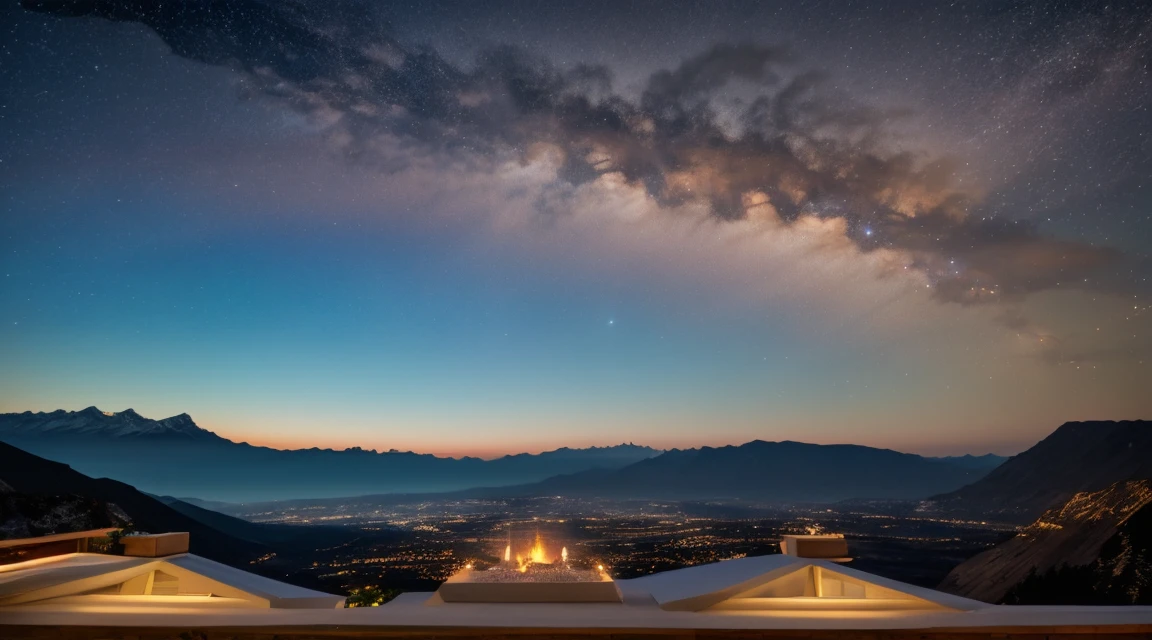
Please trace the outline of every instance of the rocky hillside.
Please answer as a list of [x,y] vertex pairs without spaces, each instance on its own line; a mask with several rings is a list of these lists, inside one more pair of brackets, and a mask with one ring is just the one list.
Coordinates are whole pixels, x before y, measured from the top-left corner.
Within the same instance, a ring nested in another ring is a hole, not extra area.
[[955,491],[935,496],[925,505],[924,511],[936,515],[1027,524],[1049,509],[1063,504],[1078,492],[1097,492],[1123,480],[1152,478],[1152,421],[1095,421],[1066,423],[1033,447],[1003,463],[978,481]]
[[[939,586],[941,590],[992,603],[1001,602],[1037,577],[1062,571],[1067,567],[1093,567],[1106,557],[1104,549],[1136,514],[1145,511],[1152,512],[1152,481],[1146,480],[1120,481],[1098,491],[1077,493],[1063,505],[1050,509],[1010,540],[978,555],[956,567]],[[1124,563],[1122,550],[1116,552],[1113,564]]]
[[1152,605],[1152,504],[1147,504],[1130,516],[1102,546],[1099,558],[1088,565],[1074,566],[1064,565],[1042,573],[1031,574],[1005,596],[1004,602],[1008,604],[1135,605]]
[[130,526],[130,518],[115,505],[97,499],[71,495],[53,496],[31,495],[14,492],[0,494],[0,539],[37,537],[52,534],[108,528],[124,528]]

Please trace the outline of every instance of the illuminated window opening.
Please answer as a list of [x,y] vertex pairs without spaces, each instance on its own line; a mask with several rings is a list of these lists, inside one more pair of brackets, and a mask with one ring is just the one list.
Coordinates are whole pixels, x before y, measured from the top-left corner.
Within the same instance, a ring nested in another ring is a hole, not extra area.
[[159,570],[154,570],[133,577],[123,582],[92,590],[81,595],[122,596],[195,596],[204,597],[214,595],[199,589],[194,592],[181,590],[182,581],[176,576]]
[[842,574],[820,566],[810,565],[779,577],[759,586],[738,594],[712,607],[713,610],[877,610],[938,609],[939,605],[905,593]]

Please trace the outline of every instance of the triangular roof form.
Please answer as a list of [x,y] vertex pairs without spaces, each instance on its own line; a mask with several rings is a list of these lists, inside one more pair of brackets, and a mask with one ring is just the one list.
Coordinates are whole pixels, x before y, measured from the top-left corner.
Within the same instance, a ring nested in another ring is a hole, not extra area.
[[182,554],[161,558],[139,558],[77,553],[0,566],[0,606],[54,602],[109,601],[142,605],[162,601],[167,605],[181,602],[204,604],[260,608],[333,608],[343,606],[344,598],[290,585],[242,571],[192,554]]
[[988,606],[984,603],[897,581],[853,569],[831,562],[779,554],[727,560],[654,575],[627,581],[627,588],[646,590],[662,609],[679,611],[726,610],[797,610],[926,609],[968,611]]

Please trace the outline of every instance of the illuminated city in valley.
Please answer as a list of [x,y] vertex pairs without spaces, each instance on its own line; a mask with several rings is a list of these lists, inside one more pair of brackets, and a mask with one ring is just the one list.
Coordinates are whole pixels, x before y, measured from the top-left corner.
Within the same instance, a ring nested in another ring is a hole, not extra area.
[[[384,499],[378,504],[344,505],[336,501],[293,506],[269,505],[238,507],[229,512],[257,522],[319,525],[337,523],[366,532],[355,544],[326,551],[316,565],[302,567],[297,578],[328,585],[329,590],[341,586],[386,582],[398,588],[432,588],[464,567],[499,567],[503,563],[524,570],[529,563],[552,564],[567,550],[571,565],[582,568],[606,567],[615,577],[628,578],[735,557],[774,553],[781,534],[832,531],[852,534],[857,566],[915,582],[933,584],[964,558],[1003,538],[1012,527],[926,515],[907,517],[886,514],[874,505],[802,507],[761,506],[754,507],[631,501],[613,502],[555,498],[516,500],[431,500],[400,505]],[[292,563],[284,558],[265,558],[263,562]]]
[[1152,637],[1152,9],[1146,1],[385,0],[7,0],[0,12],[0,638],[141,640],[293,637],[506,640],[511,637],[896,638]]

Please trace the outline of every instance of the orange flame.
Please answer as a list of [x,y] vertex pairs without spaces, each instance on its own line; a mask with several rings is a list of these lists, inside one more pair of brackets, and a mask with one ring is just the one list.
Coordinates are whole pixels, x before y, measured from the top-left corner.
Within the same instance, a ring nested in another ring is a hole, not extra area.
[[[515,565],[518,570],[522,572],[527,571],[528,566],[534,564],[551,564],[554,560],[550,555],[539,532],[537,532],[531,548],[527,550],[526,554],[515,553]],[[512,565],[512,545],[508,544],[504,551],[504,562],[508,565]],[[561,550],[561,560],[567,562],[567,551],[566,547]]]
[[547,564],[549,561],[546,554],[542,539],[539,533],[537,532],[533,546],[530,551],[530,560],[532,563],[543,564]]

